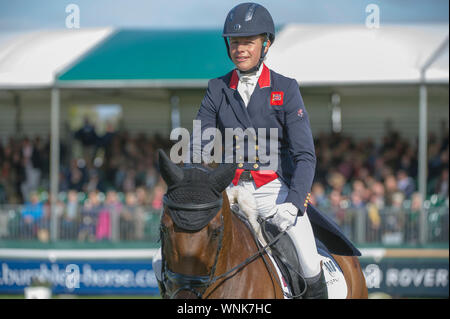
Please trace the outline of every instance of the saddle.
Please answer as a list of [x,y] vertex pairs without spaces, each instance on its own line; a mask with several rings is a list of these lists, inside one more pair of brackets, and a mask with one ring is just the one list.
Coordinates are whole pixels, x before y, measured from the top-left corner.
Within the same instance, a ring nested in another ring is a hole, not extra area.
[[[300,299],[306,288],[305,285],[305,281],[301,274],[302,270],[301,266],[298,260],[297,252],[291,239],[286,233],[277,240],[271,246],[272,252],[272,256],[276,263],[283,277],[287,282],[288,285],[291,289],[292,295],[295,300],[297,295]],[[280,233],[279,229],[274,224],[268,223],[264,223],[262,229],[262,233],[266,241],[270,242],[276,238]],[[315,240],[318,253],[323,256],[331,256],[330,252],[324,244],[316,237]]]
[[[326,255],[331,257],[332,254],[347,256],[361,256],[360,252],[340,230],[338,226],[330,219],[312,206],[308,208],[308,216],[311,222],[318,252],[322,256]],[[294,244],[288,235],[286,234],[279,237],[271,246],[272,256],[291,290],[293,296],[300,296],[305,289],[305,281],[301,275],[302,271]],[[271,242],[281,233],[275,225],[268,222],[261,223],[262,229],[262,233],[267,243]],[[246,216],[239,212],[239,208],[233,205],[232,210],[247,226],[253,232],[253,228],[247,220]]]
[[[282,236],[271,245],[272,256],[276,263],[283,277],[286,281],[291,290],[293,296],[301,295],[301,294],[305,289],[305,282],[301,275],[301,265],[300,265],[296,250],[292,241],[286,233]],[[279,229],[274,224],[268,223],[262,223],[262,234],[267,242],[272,242],[280,233]]]

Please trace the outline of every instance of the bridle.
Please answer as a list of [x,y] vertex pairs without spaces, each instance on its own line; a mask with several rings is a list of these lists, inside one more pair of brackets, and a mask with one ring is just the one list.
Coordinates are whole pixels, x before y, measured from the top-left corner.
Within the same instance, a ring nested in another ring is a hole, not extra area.
[[[168,296],[172,299],[181,291],[189,291],[195,294],[200,299],[202,298],[204,293],[208,287],[212,285],[212,283],[216,281],[214,275],[215,273],[219,255],[222,248],[224,229],[224,224],[223,215],[221,215],[221,225],[219,228],[219,243],[216,252],[214,262],[209,275],[187,275],[171,271],[168,267],[164,257],[163,240],[161,240],[161,247],[163,259],[162,273],[163,283],[167,281],[180,287]],[[221,198],[212,202],[201,204],[195,204],[191,203],[187,204],[180,204],[170,200],[166,194],[163,198],[163,203],[170,209],[174,209],[186,211],[197,211],[217,208],[218,207],[222,207],[223,199]]]
[[[168,298],[173,299],[180,291],[189,291],[195,294],[200,299],[202,299],[205,292],[208,288],[220,279],[225,278],[234,272],[239,270],[247,265],[257,258],[262,256],[267,268],[272,274],[273,278],[278,278],[277,274],[274,274],[263,255],[266,253],[266,249],[272,245],[282,236],[286,233],[287,229],[281,232],[268,243],[264,246],[260,247],[256,253],[249,257],[239,264],[220,275],[214,277],[219,255],[222,249],[224,229],[224,221],[222,213],[221,215],[221,223],[219,237],[219,243],[217,248],[214,262],[209,275],[188,275],[174,272],[169,269],[165,260],[162,236],[162,229],[160,229],[161,233],[161,247],[163,263],[162,264],[162,279],[164,286],[167,281],[180,287],[170,294]],[[223,202],[222,198],[205,204],[180,204],[170,200],[166,194],[163,198],[163,202],[169,209],[188,210],[192,211],[209,209],[221,207]],[[289,297],[293,297],[284,292],[280,282],[277,279],[278,284],[285,295]],[[257,241],[256,235],[252,233],[256,241]],[[303,295],[304,291],[299,295],[299,296]]]

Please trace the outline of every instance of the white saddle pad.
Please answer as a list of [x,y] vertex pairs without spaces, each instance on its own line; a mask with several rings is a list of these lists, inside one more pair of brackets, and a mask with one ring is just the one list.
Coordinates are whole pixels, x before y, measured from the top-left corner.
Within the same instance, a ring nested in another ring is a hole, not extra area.
[[335,261],[327,256],[321,255],[322,263],[322,269],[323,269],[328,290],[328,299],[345,299],[347,295],[347,284],[345,280],[344,275],[340,269]]
[[[328,299],[345,299],[348,291],[347,286],[344,275],[340,269],[335,261],[325,254],[320,254],[322,261],[322,268],[324,272],[326,282],[328,291]],[[280,269],[269,252],[269,256],[272,262],[275,267],[284,292],[290,294],[292,293],[281,273]],[[285,294],[285,299],[289,299],[286,296]]]

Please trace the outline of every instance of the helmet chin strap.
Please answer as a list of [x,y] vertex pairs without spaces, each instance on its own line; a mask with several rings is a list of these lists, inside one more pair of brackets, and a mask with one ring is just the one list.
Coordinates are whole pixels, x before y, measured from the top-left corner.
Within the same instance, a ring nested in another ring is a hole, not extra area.
[[260,67],[263,62],[265,55],[266,55],[265,50],[267,43],[267,36],[266,39],[265,39],[261,49],[261,53],[260,58],[257,64],[252,68],[249,68],[251,69],[245,71],[239,70],[241,74],[247,74],[251,73],[256,72],[258,71]]
[[[257,64],[252,68],[246,71],[244,71],[238,70],[243,74],[247,74],[252,73],[258,71],[265,57],[266,53],[265,54],[265,49],[267,45],[268,37],[268,35],[266,35],[266,36],[261,49],[261,53],[260,58]],[[230,49],[229,44],[226,37],[224,37],[225,43],[227,48],[227,52],[230,59],[232,60],[230,53]]]

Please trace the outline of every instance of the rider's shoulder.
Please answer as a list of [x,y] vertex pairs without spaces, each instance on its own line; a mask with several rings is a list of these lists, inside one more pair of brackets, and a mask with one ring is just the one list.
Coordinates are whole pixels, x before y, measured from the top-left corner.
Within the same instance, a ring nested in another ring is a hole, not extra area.
[[285,76],[271,69],[270,68],[271,78],[273,80],[273,84],[272,87],[274,87],[282,89],[286,89],[291,87],[294,88],[298,89],[298,83],[296,79]]
[[221,87],[225,87],[229,85],[232,75],[235,69],[234,69],[229,72],[219,77],[211,79],[208,82],[208,88],[212,89]]

